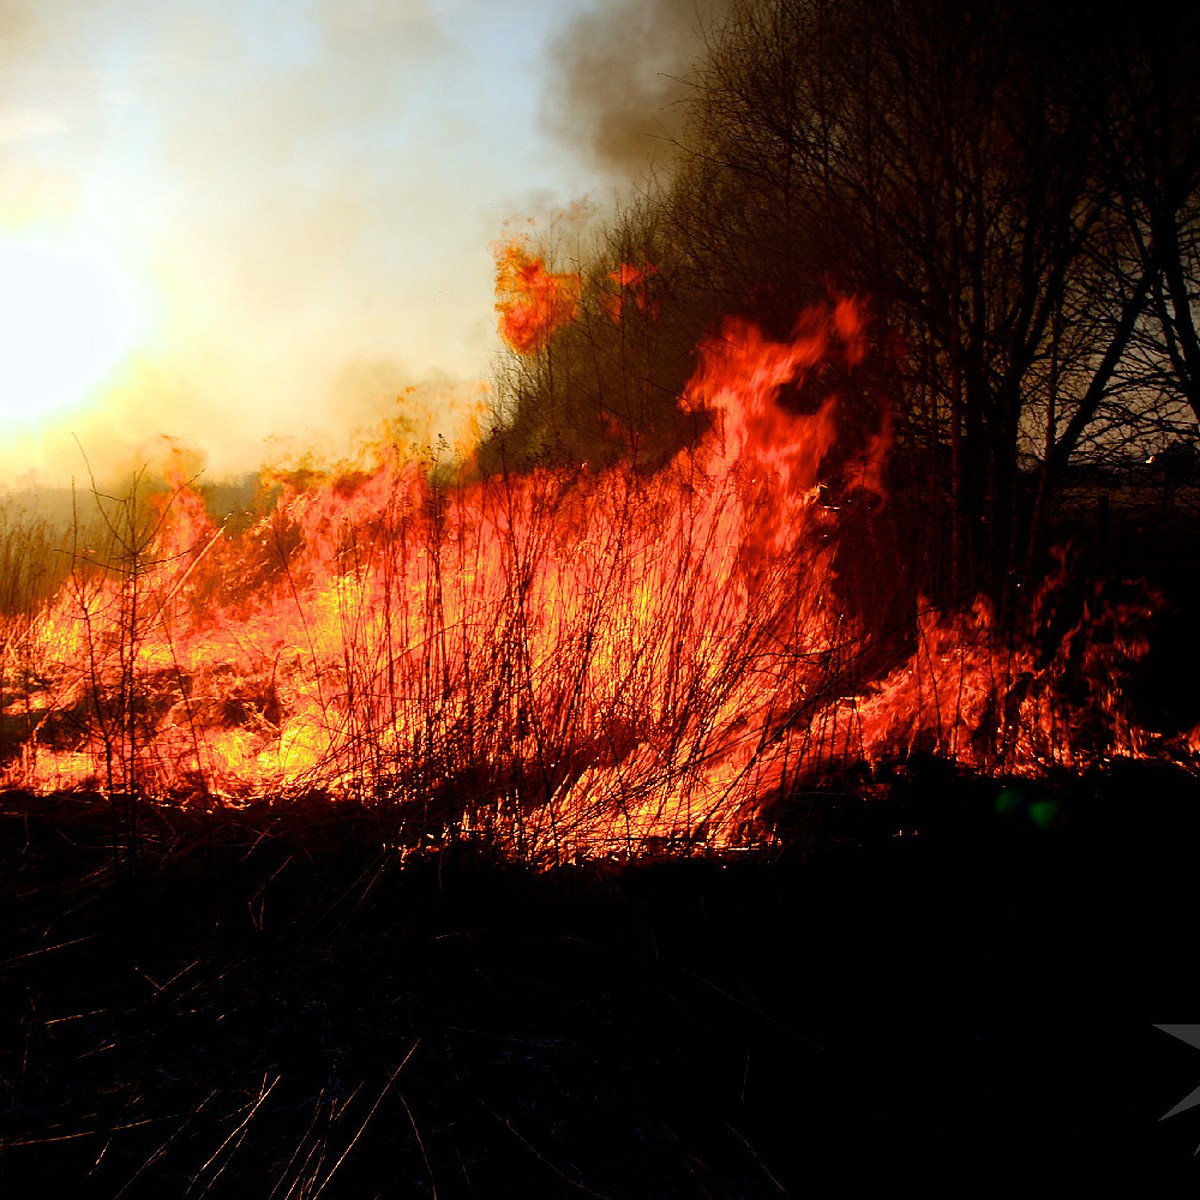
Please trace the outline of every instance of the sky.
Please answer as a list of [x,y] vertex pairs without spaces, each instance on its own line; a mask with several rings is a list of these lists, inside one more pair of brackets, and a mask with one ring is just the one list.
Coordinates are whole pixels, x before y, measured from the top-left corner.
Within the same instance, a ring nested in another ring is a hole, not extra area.
[[[0,0],[0,385],[12,393],[0,430],[0,488],[150,465],[170,439],[212,478],[294,460],[311,448],[327,459],[347,453],[382,421],[406,414],[415,441],[453,429],[456,415],[478,401],[501,349],[493,306],[493,243],[532,219],[544,228],[557,214],[600,209],[663,154],[675,75],[695,46],[696,0],[507,0]],[[54,382],[55,397],[26,397],[11,377],[23,359],[25,375]]]

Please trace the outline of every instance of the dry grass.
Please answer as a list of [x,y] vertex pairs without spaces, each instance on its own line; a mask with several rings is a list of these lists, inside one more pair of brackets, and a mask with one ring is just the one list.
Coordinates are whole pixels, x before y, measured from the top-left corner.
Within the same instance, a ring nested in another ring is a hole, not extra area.
[[[983,606],[968,614],[911,613],[918,600],[882,585],[836,517],[808,498],[788,510],[789,540],[763,543],[780,522],[758,480],[704,472],[702,460],[684,457],[651,477],[627,469],[544,471],[479,481],[399,458],[359,474],[283,479],[273,508],[235,534],[210,520],[193,491],[135,480],[126,494],[94,495],[91,533],[68,529],[70,554],[54,556],[40,526],[10,525],[0,552],[20,564],[3,631],[0,765],[9,784],[49,791],[64,785],[103,794],[110,808],[117,857],[136,864],[142,810],[157,800],[210,807],[323,794],[387,812],[405,846],[460,836],[544,867],[591,855],[627,857],[668,843],[682,850],[769,843],[779,804],[883,762],[926,751],[990,772],[1084,763],[1139,748],[1122,682],[1145,648],[1144,598],[1056,584],[1028,607],[1029,631],[1001,631]],[[32,567],[39,553],[67,563],[52,591]]]
[[[796,1195],[832,1183],[873,1187],[898,1171],[970,1184],[1003,1170],[1095,1172],[1156,1187],[1190,1182],[1194,1130],[1159,1118],[1193,1085],[1187,1062],[1157,1043],[1150,1020],[1191,995],[1186,904],[1198,835],[1194,778],[1144,765],[1020,793],[930,765],[908,768],[868,802],[849,793],[828,797],[823,843],[806,854],[589,865],[536,874],[459,842],[401,860],[378,809],[313,802],[210,814],[157,807],[145,810],[139,875],[114,875],[104,811],[80,796],[5,796],[0,814],[0,874],[6,918],[0,938],[0,1189],[13,1198],[42,1194],[49,1179],[80,1196],[606,1196],[616,1198]],[[1046,828],[1030,814],[1052,801],[1060,815]]]

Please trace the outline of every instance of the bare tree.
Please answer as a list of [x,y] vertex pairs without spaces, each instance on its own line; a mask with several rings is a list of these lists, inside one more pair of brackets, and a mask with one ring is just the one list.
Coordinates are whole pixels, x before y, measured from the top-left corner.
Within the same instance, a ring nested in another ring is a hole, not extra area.
[[[1200,100],[1193,65],[1200,42],[1196,17],[1057,0],[999,5],[957,0],[735,0],[708,32],[705,55],[689,79],[688,117],[674,173],[614,223],[594,277],[612,266],[605,253],[649,246],[664,265],[658,323],[645,341],[584,320],[555,347],[554,386],[540,376],[514,407],[532,411],[550,395],[590,431],[575,441],[577,454],[595,454],[609,427],[600,417],[619,408],[630,431],[655,423],[659,442],[673,418],[669,398],[685,378],[685,345],[718,332],[724,314],[748,315],[774,337],[787,337],[799,313],[831,292],[857,294],[871,306],[873,352],[852,379],[837,379],[846,455],[880,431],[885,405],[894,435],[890,514],[903,533],[914,585],[946,601],[962,601],[982,588],[1006,607],[1035,565],[1046,514],[1071,462],[1177,436],[1182,415],[1200,415],[1200,349],[1195,310],[1200,282]],[[791,393],[782,402],[802,407],[815,397]]]
[[1089,242],[1113,198],[1095,157],[1105,118],[1095,99],[1102,85],[1096,56],[1068,52],[1078,37],[1063,6],[987,6],[916,0],[879,3],[787,0],[736,6],[715,33],[695,94],[691,168],[672,192],[677,224],[696,254],[696,275],[718,280],[726,295],[771,327],[782,328],[814,288],[832,286],[869,296],[879,334],[874,382],[896,396],[897,481],[918,510],[943,515],[925,530],[930,587],[952,597],[982,586],[1001,596],[1021,560],[1029,518],[1021,458],[1046,420],[1045,396],[1054,391],[1053,431],[1075,414],[1061,381],[1097,353],[1096,341],[1078,344],[1079,317],[1092,335],[1108,331],[1090,282]]

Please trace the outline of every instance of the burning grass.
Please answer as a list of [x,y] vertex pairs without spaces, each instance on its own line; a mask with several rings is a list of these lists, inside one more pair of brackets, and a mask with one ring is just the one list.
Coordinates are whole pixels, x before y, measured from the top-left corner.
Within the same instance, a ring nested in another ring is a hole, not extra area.
[[1143,752],[1146,740],[1130,714],[1124,683],[1146,648],[1147,596],[1072,582],[1065,562],[1026,607],[1024,625],[999,626],[983,598],[968,613],[943,612],[870,576],[897,565],[862,548],[884,503],[888,416],[853,456],[840,449],[838,395],[798,414],[778,398],[832,361],[851,372],[862,356],[863,321],[849,300],[806,313],[791,341],[776,343],[738,322],[708,344],[682,402],[708,432],[654,475],[627,466],[545,469],[480,478],[463,462],[453,472],[383,446],[361,470],[274,476],[274,503],[239,530],[215,521],[184,477],[110,496],[96,494],[87,538],[76,527],[57,590],[3,617],[0,760],[8,787],[102,791],[132,845],[139,808],[149,799],[224,806],[322,795],[386,809],[405,845],[463,835],[535,865],[637,853],[648,845],[713,848],[765,844],[796,791],[915,752],[935,754],[976,770],[1025,774]]

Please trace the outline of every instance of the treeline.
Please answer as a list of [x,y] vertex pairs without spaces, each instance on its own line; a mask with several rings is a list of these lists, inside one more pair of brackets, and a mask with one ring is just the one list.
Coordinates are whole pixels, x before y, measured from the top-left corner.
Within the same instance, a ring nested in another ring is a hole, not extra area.
[[672,173],[641,188],[572,268],[582,275],[579,316],[539,350],[504,364],[497,421],[482,449],[484,469],[521,469],[536,461],[604,463],[619,455],[649,472],[697,434],[702,415],[682,411],[676,400],[695,365],[694,347],[733,314],[754,320],[770,337],[788,338],[800,314],[833,296],[856,295],[870,313],[870,352],[853,370],[833,365],[785,393],[782,403],[806,411],[836,388],[846,456],[886,428],[892,439],[885,515],[873,519],[876,572],[885,553],[913,588],[948,604],[985,591],[1005,610],[1037,566],[1056,495],[1076,463],[1140,459],[1195,434],[1200,411],[1200,11],[1162,6],[1022,0],[1003,5],[945,0],[736,0],[707,32],[706,52],[689,79],[686,126]]

